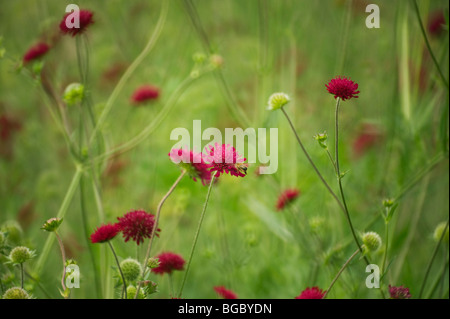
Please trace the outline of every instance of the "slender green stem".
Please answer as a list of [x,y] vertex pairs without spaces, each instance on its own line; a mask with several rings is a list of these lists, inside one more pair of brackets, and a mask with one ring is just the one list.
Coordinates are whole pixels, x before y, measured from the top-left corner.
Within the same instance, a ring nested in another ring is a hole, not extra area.
[[447,220],[447,224],[440,237],[439,240],[436,245],[431,258],[427,267],[425,274],[420,291],[419,295],[418,296],[419,300],[421,298],[425,288],[431,268],[439,249],[442,242],[444,236],[449,226],[449,220]]
[[61,284],[64,292],[66,291],[65,281],[66,269],[66,259],[64,246],[62,241],[58,233],[55,231],[54,233],[58,241],[61,253],[63,265],[63,272],[61,280]]
[[174,294],[173,278],[173,274],[171,273],[169,273],[168,276],[169,284],[170,294],[173,298]]
[[24,286],[24,268],[23,263],[20,263],[21,277],[21,287],[23,290]]
[[191,250],[189,257],[184,275],[178,297],[181,298],[187,277],[190,267],[193,256],[196,246],[200,231],[205,214],[209,200],[213,184],[215,180],[215,174],[213,174],[207,193],[206,198],[201,215],[199,221],[198,225],[194,238]]
[[[431,299],[439,284],[440,283],[444,281],[446,273],[446,270],[449,265],[449,259],[447,258],[444,265],[443,269],[442,269],[440,274],[437,276],[436,277],[434,284],[433,283],[432,288],[426,297],[426,299]],[[448,253],[448,250],[447,251]]]
[[412,0],[412,2],[421,31],[427,48],[433,61],[438,72],[441,80],[442,82],[445,86],[448,91],[449,89],[449,84],[443,73],[441,68],[434,54],[425,31],[422,20],[420,16],[419,8],[418,7],[417,2],[416,0]]
[[328,148],[326,148],[326,152],[335,170],[336,173],[337,171],[337,169],[336,164],[332,157],[331,153],[330,153]]
[[[338,97],[336,102],[335,115],[335,157],[336,171],[338,182],[340,192],[344,208],[344,211],[353,236],[355,242],[357,246],[361,253],[363,252],[352,223],[349,212],[345,197],[344,191],[342,185],[342,178],[340,170],[339,161],[339,114],[340,98]],[[369,262],[366,256],[363,257],[368,265]]]
[[386,220],[385,223],[385,250],[383,256],[383,260],[382,265],[381,272],[383,275],[384,276],[385,271],[385,267],[387,258],[388,250],[389,233],[389,229],[388,224],[389,224]]
[[[108,241],[109,246],[112,252],[116,262],[118,268],[122,279],[123,285],[123,290],[125,295],[125,299],[127,299],[126,282],[126,281],[121,268],[120,263],[117,256],[112,244],[111,241]],[[123,296],[122,294],[122,298],[123,300]]]
[[[147,266],[151,251],[155,235],[158,228],[159,220],[162,207],[164,203],[171,194],[182,179],[185,176],[186,172],[184,169],[177,179],[173,184],[169,190],[161,200],[158,205],[155,218],[155,222],[153,227],[150,239],[144,260],[143,267],[143,278],[147,272],[149,268]],[[136,293],[135,298],[136,299],[138,295],[140,287],[141,287],[141,282],[139,282]]]
[[287,120],[297,140],[297,141],[308,160],[318,176],[326,188],[336,201],[341,209],[345,212],[345,209],[342,203],[337,196],[333,191],[329,185],[325,180],[312,160],[300,139],[300,138],[295,129],[288,115],[284,109],[285,108],[281,108],[281,109]]
[[360,251],[361,250],[357,249],[344,264],[339,271],[331,283],[329,287],[326,291],[322,299],[325,299],[331,290],[335,283],[338,279],[343,271],[345,270],[348,265],[353,259]]
[[159,19],[155,28],[150,38],[145,47],[139,55],[127,69],[121,78],[111,94],[107,101],[104,109],[102,112],[94,129],[88,144],[90,146],[97,134],[104,124],[105,121],[113,106],[117,97],[131,76],[144,59],[153,48],[161,33],[163,27],[165,23],[168,11],[170,0],[165,0],[162,5],[160,14]]
[[[82,169],[78,167],[73,177],[69,187],[66,193],[60,208],[57,215],[58,218],[64,218],[67,211],[72,200],[79,183],[80,178],[82,174]],[[38,276],[42,270],[50,252],[51,247],[54,242],[55,238],[54,236],[48,236],[47,240],[36,264],[35,272]]]

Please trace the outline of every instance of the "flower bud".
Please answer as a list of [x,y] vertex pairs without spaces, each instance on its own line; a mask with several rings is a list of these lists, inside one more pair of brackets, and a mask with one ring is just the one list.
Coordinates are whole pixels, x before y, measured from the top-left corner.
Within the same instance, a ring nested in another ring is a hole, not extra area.
[[147,264],[148,267],[154,269],[152,268],[156,268],[160,266],[160,263],[158,258],[152,257],[153,258],[149,258]]
[[223,66],[224,62],[224,61],[223,57],[217,54],[214,54],[210,56],[209,60],[211,65],[215,68],[221,68]]
[[141,274],[142,270],[140,263],[137,260],[130,258],[124,260],[120,263],[120,267],[124,276],[126,281],[129,282],[135,281],[139,276]]
[[291,101],[288,95],[284,93],[274,93],[269,97],[267,110],[275,110],[279,109]]
[[[131,285],[127,287],[127,299],[134,299],[134,298],[136,294],[137,288],[135,286]],[[143,289],[139,289],[139,293],[138,294],[137,299],[145,299],[145,295],[143,291]]]
[[199,64],[204,62],[206,59],[206,55],[202,53],[198,52],[196,53],[194,53],[193,57],[192,57],[195,63],[199,63]]
[[385,199],[384,201],[383,199],[383,203],[382,201],[384,207],[388,208],[393,206],[394,204],[394,200],[392,199]]
[[380,236],[375,232],[365,232],[367,233],[363,234],[362,239],[364,246],[368,251],[373,252],[377,251],[381,246],[382,244],[382,240]]
[[51,218],[47,220],[41,228],[42,229],[49,232],[54,232],[58,229],[61,224],[63,220],[62,218]]
[[323,133],[319,133],[313,137],[316,139],[321,147],[324,149],[327,149],[326,140],[327,142],[328,136],[326,132]]
[[20,264],[24,263],[30,259],[34,257],[34,251],[32,251],[27,247],[23,246],[20,246],[16,247],[10,252],[9,259],[12,263],[16,264]]
[[30,299],[30,297],[28,293],[23,289],[19,287],[15,287],[8,289],[5,293],[4,292],[3,299]]
[[[446,222],[441,222],[435,229],[433,236],[433,239],[437,242],[439,241],[443,234],[443,236],[442,242],[443,240],[443,242],[448,244],[449,242],[449,230]],[[443,233],[445,231],[444,235]]]
[[66,87],[63,97],[64,102],[68,105],[73,105],[79,103],[83,100],[84,96],[84,87],[82,84],[78,83],[72,83]]

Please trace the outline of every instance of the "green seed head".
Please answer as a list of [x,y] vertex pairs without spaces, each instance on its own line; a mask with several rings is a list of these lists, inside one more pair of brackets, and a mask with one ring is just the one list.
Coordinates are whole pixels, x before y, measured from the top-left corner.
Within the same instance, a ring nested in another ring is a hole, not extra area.
[[367,232],[363,235],[362,240],[364,245],[367,250],[373,252],[377,251],[381,246],[382,244],[382,240],[380,236],[375,232]]
[[23,289],[19,287],[15,287],[8,289],[5,293],[4,292],[3,299],[30,299],[30,297],[28,293]]
[[[136,294],[137,288],[134,286],[131,285],[127,287],[127,299],[134,299],[134,298]],[[139,289],[139,293],[138,294],[137,299],[145,299],[145,295],[143,291],[143,289]]]
[[140,264],[137,260],[130,258],[123,260],[120,264],[121,269],[126,281],[129,282],[135,281],[140,275],[142,271],[141,265]]
[[84,96],[84,87],[82,84],[78,83],[72,83],[67,86],[64,92],[63,99],[65,103],[69,105],[73,105],[79,103],[83,100]]
[[[449,230],[447,226],[446,228],[447,223],[445,222],[443,222],[439,224],[438,225],[435,229],[433,236],[434,239],[437,243],[440,239],[443,234],[443,237],[442,241],[448,244],[449,242]],[[444,231],[445,231],[444,236],[443,233]]]
[[285,105],[290,102],[290,99],[288,95],[284,93],[274,93],[269,97],[267,110],[276,110],[281,108]]
[[10,253],[9,258],[13,264],[20,264],[24,263],[30,259],[34,257],[34,252],[29,249],[28,247],[22,246],[18,246],[13,249]]

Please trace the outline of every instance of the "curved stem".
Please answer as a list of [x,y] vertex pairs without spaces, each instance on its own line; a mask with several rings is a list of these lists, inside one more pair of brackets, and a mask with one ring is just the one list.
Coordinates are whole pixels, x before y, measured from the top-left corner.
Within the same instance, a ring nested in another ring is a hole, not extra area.
[[118,258],[114,249],[112,245],[111,241],[108,241],[109,246],[113,254],[118,268],[123,282],[123,286],[124,288],[123,290],[125,294],[125,299],[127,299],[126,282],[126,281],[121,268],[120,265]]
[[61,280],[61,284],[64,292],[66,291],[65,281],[66,269],[66,259],[64,246],[62,241],[58,233],[55,230],[55,235],[58,241],[62,257],[63,267],[63,272]]
[[334,285],[336,281],[337,281],[341,274],[352,260],[360,251],[361,250],[357,249],[344,264],[339,271],[331,283],[329,287],[326,291],[322,299],[325,299],[330,291]]
[[213,184],[215,180],[215,174],[213,173],[210,184],[208,188],[208,189],[205,202],[203,208],[198,225],[197,230],[195,234],[191,250],[187,264],[186,271],[185,271],[181,286],[180,291],[177,298],[181,298],[183,290],[189,270],[190,266],[196,246],[200,231],[205,214],[208,203],[210,196]]

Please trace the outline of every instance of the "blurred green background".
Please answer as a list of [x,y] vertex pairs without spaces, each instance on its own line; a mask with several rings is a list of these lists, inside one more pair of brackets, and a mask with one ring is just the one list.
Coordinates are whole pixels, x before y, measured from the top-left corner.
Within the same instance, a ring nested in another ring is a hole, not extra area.
[[[281,112],[266,112],[267,98],[274,92],[287,92],[293,101],[285,107],[308,151],[336,193],[338,185],[326,154],[312,137],[326,130],[333,145],[335,99],[326,91],[325,84],[336,75],[348,76],[359,84],[359,98],[340,103],[340,162],[342,171],[349,171],[343,180],[352,221],[359,233],[372,229],[385,238],[382,199],[403,195],[389,227],[388,271],[381,284],[387,296],[387,284],[409,287],[413,298],[417,298],[434,249],[433,232],[438,223],[448,220],[448,88],[443,85],[427,49],[411,1],[369,1],[356,0],[316,1],[229,0],[221,1],[170,1],[166,18],[154,46],[121,89],[102,128],[103,144],[94,143],[93,154],[119,146],[138,134],[162,112],[169,111],[153,132],[134,148],[95,166],[98,191],[97,202],[89,169],[84,175],[87,226],[83,227],[80,192],[76,189],[60,230],[69,257],[76,259],[82,272],[81,288],[72,290],[72,298],[109,298],[119,296],[111,287],[114,263],[106,246],[89,244],[87,236],[102,222],[112,222],[130,210],[143,209],[154,214],[158,203],[181,172],[166,156],[175,142],[169,139],[172,129],[183,126],[192,132],[192,120],[201,119],[203,128],[278,127],[278,171],[275,175],[256,176],[257,165],[251,165],[245,179],[224,175],[214,187],[184,292],[184,298],[217,298],[212,287],[224,285],[242,298],[295,298],[305,287],[318,286],[325,290],[344,262],[356,250],[345,216],[320,182],[301,151]],[[20,124],[8,140],[0,140],[0,223],[18,222],[23,232],[8,241],[9,246],[24,245],[36,250],[37,256],[24,267],[37,281],[27,277],[25,287],[37,298],[59,298],[61,263],[58,247],[54,243],[40,275],[34,270],[49,234],[40,229],[45,220],[57,215],[76,169],[65,141],[48,108],[59,112],[32,74],[33,66],[18,67],[27,49],[40,40],[53,44],[45,58],[42,70],[60,100],[68,83],[81,82],[77,60],[77,41],[88,46],[89,66],[87,89],[89,106],[97,120],[121,76],[145,47],[156,28],[164,5],[162,1],[76,1],[80,8],[93,10],[95,22],[80,39],[60,35],[58,26],[70,1],[44,0],[0,0],[0,34],[5,52],[0,62],[0,113]],[[185,177],[163,206],[160,223],[161,233],[153,248],[153,254],[168,250],[188,257],[207,188]],[[426,28],[438,11],[448,17],[448,1],[417,1],[428,39],[446,79],[448,79],[448,28],[433,34]],[[381,298],[378,290],[365,288],[365,262],[355,259],[333,288],[329,298]],[[432,267],[423,297],[448,298],[448,243],[441,245]],[[143,83],[160,87],[160,99],[139,108],[129,103],[132,92]],[[113,240],[120,258],[144,257],[147,241],[138,248],[119,237]],[[302,195],[284,212],[274,210],[278,195],[287,188],[298,188]],[[2,291],[19,283],[19,268],[0,264]],[[366,4],[379,5],[381,28],[366,29]],[[72,129],[71,138],[78,144],[79,108],[63,105]],[[210,53],[222,56],[224,65],[195,79],[190,72],[208,67]],[[150,298],[170,298],[168,277],[151,275],[151,279],[159,284],[159,292]],[[371,257],[372,263],[381,264],[385,247]],[[179,289],[183,273],[173,273],[174,287]],[[200,53],[207,56],[201,67],[192,57]],[[88,246],[97,262],[95,272]],[[187,78],[190,84],[178,89]]]

